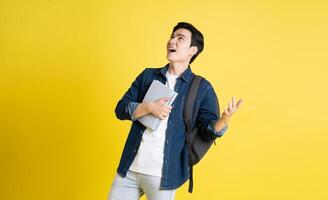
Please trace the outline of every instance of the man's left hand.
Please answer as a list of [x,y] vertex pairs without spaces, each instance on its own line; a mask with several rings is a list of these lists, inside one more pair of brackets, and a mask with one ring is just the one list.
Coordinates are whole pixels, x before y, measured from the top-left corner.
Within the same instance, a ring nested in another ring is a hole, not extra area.
[[232,100],[231,102],[228,102],[228,107],[224,108],[224,114],[223,112],[222,116],[225,115],[224,117],[230,118],[233,114],[234,113],[236,112],[241,105],[243,101],[241,98],[237,103],[236,101],[234,96],[233,95]]

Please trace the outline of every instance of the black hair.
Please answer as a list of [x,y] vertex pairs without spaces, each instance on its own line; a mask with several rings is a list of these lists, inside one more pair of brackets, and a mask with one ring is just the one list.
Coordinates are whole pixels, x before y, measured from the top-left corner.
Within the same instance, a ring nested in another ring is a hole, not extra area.
[[197,29],[191,24],[186,22],[179,22],[173,29],[172,33],[174,33],[176,30],[181,28],[189,30],[191,33],[191,43],[190,47],[192,46],[196,46],[198,49],[197,53],[191,58],[190,63],[192,63],[197,56],[201,53],[204,47],[204,38],[201,32]]

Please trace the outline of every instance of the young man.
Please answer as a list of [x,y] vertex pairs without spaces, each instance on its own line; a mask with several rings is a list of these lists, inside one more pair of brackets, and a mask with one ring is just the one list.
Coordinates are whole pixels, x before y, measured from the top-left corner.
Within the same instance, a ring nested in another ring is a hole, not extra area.
[[[160,68],[146,68],[135,80],[119,102],[116,107],[115,112],[118,119],[123,120],[132,120],[132,125],[122,153],[116,176],[113,182],[109,196],[109,200],[138,200],[144,193],[148,200],[174,200],[175,190],[188,180],[189,176],[188,165],[188,151],[185,138],[185,126],[183,118],[183,110],[185,98],[192,80],[195,75],[191,70],[190,65],[196,57],[200,54],[204,47],[203,36],[192,24],[181,22],[174,27],[170,38],[167,44],[167,58],[169,63]],[[200,84],[194,109],[198,109],[198,114],[193,123],[207,136],[214,139],[221,137],[228,128],[227,123],[231,117],[241,104],[242,100],[236,102],[234,96],[220,117],[219,107],[216,94],[211,84],[204,78]],[[167,105],[168,98],[164,98],[148,102],[142,102],[143,99],[149,87],[153,80],[159,80],[168,87],[176,91],[178,95],[171,106]],[[137,119],[147,114],[151,114],[163,120],[155,132],[145,128]]]

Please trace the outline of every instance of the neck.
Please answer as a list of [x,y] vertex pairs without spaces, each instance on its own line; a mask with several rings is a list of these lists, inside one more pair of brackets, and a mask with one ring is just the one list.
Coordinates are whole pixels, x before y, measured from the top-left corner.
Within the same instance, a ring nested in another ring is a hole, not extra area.
[[190,63],[169,63],[169,67],[168,69],[169,73],[175,75],[179,76],[188,68],[189,64]]

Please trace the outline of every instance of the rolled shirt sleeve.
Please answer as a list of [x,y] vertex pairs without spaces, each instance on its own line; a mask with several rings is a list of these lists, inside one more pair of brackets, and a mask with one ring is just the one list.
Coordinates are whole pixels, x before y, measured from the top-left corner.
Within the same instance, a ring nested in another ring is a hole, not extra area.
[[135,115],[133,115],[135,110],[139,104],[138,102],[130,102],[126,107],[126,112],[129,113],[130,116],[132,121],[138,120],[133,116]]
[[226,124],[220,131],[216,132],[214,128],[214,125],[216,121],[212,121],[212,122],[208,124],[207,129],[207,130],[211,132],[218,137],[222,137],[227,130],[228,129],[228,125]]

